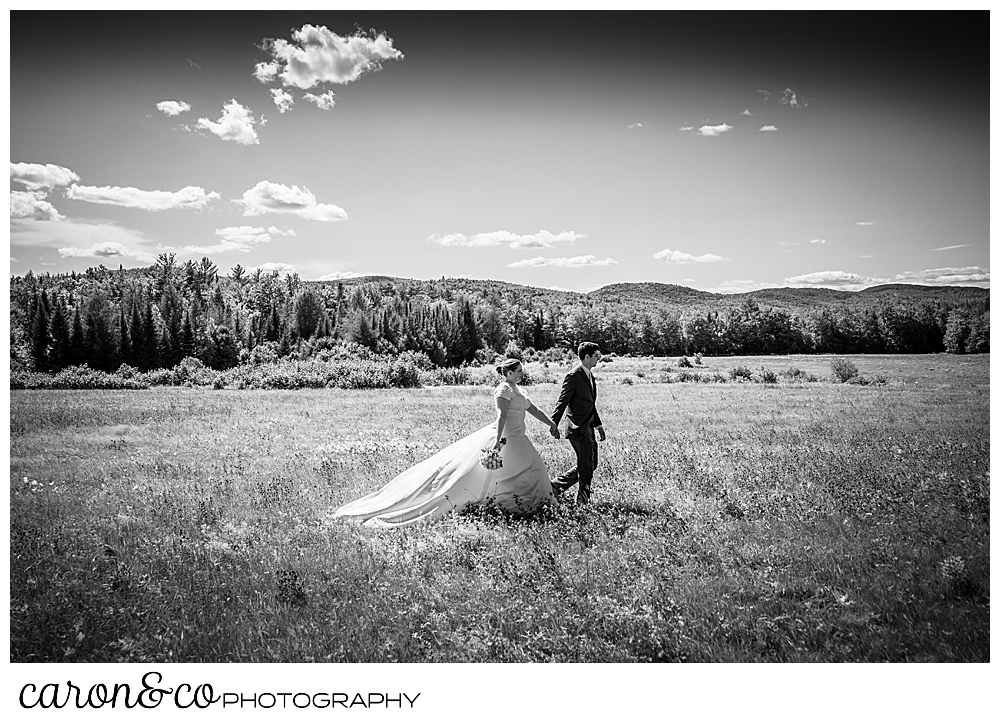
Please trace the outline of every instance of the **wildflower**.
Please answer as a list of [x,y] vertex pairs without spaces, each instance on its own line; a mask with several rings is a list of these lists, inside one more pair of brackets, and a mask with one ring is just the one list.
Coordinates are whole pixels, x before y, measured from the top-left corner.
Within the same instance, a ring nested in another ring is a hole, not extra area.
[[950,556],[942,561],[940,565],[942,577],[948,581],[958,580],[963,577],[965,570],[965,562],[961,556]]

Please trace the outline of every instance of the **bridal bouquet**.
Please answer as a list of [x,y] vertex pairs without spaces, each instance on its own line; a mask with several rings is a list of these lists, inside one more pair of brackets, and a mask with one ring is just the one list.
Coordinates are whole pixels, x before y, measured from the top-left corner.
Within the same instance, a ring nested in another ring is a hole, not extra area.
[[[491,447],[481,449],[480,462],[483,467],[488,470],[495,470],[501,468],[503,465],[499,449],[495,449]],[[501,438],[500,445],[501,450],[506,441],[506,438]]]

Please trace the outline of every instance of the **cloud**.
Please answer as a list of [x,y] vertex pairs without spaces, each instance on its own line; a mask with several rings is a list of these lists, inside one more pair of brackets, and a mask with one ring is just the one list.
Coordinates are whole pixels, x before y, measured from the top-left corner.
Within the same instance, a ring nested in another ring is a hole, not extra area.
[[328,91],[318,96],[310,93],[305,93],[303,97],[307,100],[316,104],[319,109],[324,110],[329,110],[334,108],[335,104],[335,96],[332,91]]
[[662,260],[668,263],[682,264],[693,263],[715,263],[729,260],[723,257],[711,254],[705,254],[698,256],[675,250],[665,249],[652,255],[655,259]]
[[801,245],[798,242],[782,241],[781,240],[780,245],[789,246],[797,246]]
[[64,218],[48,201],[44,200],[45,196],[44,192],[16,191],[10,191],[10,217],[17,219],[28,219],[58,221]]
[[733,280],[729,281],[724,281],[721,286],[706,289],[702,289],[710,293],[723,294],[733,294],[744,293],[774,287],[774,284],[763,282],[757,282],[753,280]]
[[619,263],[610,257],[603,260],[598,259],[592,255],[587,255],[568,258],[549,258],[537,257],[507,264],[509,268],[520,268],[553,266],[569,268],[576,268],[588,266],[605,266]]
[[294,102],[293,96],[289,93],[281,89],[271,89],[270,91],[273,101],[281,114],[291,109]]
[[971,285],[988,287],[990,279],[989,270],[976,266],[969,267],[950,267],[933,269],[914,272],[906,272],[895,276],[893,281],[899,283],[910,283],[930,285]]
[[970,246],[970,244],[958,244],[942,247],[934,248],[933,251],[943,251],[956,249]]
[[199,118],[197,126],[205,129],[227,141],[234,141],[243,145],[249,145],[260,144],[254,126],[256,122],[252,112],[233,99],[228,104],[224,105],[222,115],[217,122],[213,122],[206,118]]
[[338,271],[330,273],[321,276],[316,279],[318,281],[328,281],[359,277],[364,275],[351,271]]
[[176,116],[180,114],[191,110],[190,104],[182,101],[171,101],[164,101],[156,103],[156,108],[168,116]]
[[273,226],[268,228],[247,226],[221,228],[215,231],[215,235],[223,238],[220,244],[199,246],[195,245],[187,245],[180,248],[159,246],[157,251],[181,251],[190,253],[207,254],[223,253],[232,251],[249,252],[258,244],[269,243],[273,236],[296,236],[294,229],[283,231]]
[[279,78],[284,86],[293,86],[306,90],[323,83],[346,84],[357,80],[366,73],[380,70],[384,61],[403,59],[403,54],[393,46],[393,40],[384,34],[368,35],[361,32],[343,38],[325,27],[307,24],[292,32],[292,42],[282,39],[264,39],[262,48],[271,54],[273,60],[256,64],[254,75],[259,81],[266,83]]
[[745,116],[751,116],[751,117],[755,115],[747,109],[744,109],[740,114],[740,115]]
[[803,108],[807,106],[810,100],[805,97],[799,98],[794,90],[790,88],[786,88],[778,97],[779,104],[787,105],[792,108]]
[[758,92],[764,95],[765,101],[769,99],[770,95],[773,95],[770,91],[759,89]]
[[783,283],[790,286],[818,286],[838,288],[850,287],[849,290],[879,283],[884,283],[884,280],[864,277],[854,273],[839,271],[822,271],[786,278]]
[[66,168],[52,164],[16,163],[10,163],[10,180],[23,184],[30,190],[51,189],[62,186],[67,186],[81,179],[75,172]]
[[258,266],[249,268],[248,271],[253,272],[259,269],[263,272],[268,273],[276,271],[280,274],[292,274],[296,273],[295,268],[290,264],[279,262],[268,262]]
[[856,225],[861,226],[869,226],[876,225],[876,222],[872,221],[860,221],[856,223]]
[[71,199],[93,203],[120,206],[151,211],[159,211],[177,209],[195,210],[204,208],[209,202],[221,198],[217,192],[206,193],[204,189],[194,186],[187,186],[176,192],[164,191],[145,191],[131,187],[122,187],[112,186],[108,187],[82,186],[73,184],[66,192],[66,196]]
[[859,258],[874,258],[874,255],[860,255]]
[[269,213],[284,213],[293,214],[306,219],[329,222],[345,220],[348,216],[343,209],[335,205],[318,203],[314,195],[306,187],[290,186],[265,181],[261,181],[253,188],[244,193],[242,199],[233,199],[236,203],[243,206],[243,216],[254,216]]
[[628,128],[632,129],[637,128],[642,128],[643,124],[639,122],[629,124]]
[[684,126],[686,127],[681,127],[677,130],[684,131],[690,131],[694,130],[693,126]]
[[141,248],[152,245],[151,240],[140,232],[108,222],[86,222],[21,219],[12,219],[10,223],[10,246],[21,246],[57,248],[63,257],[81,257],[120,252],[120,247],[126,249],[123,255],[145,263],[152,263],[156,258]]
[[194,61],[190,59],[187,59],[187,61],[190,65],[190,66],[195,68],[198,70],[203,72],[202,68]]
[[540,230],[537,234],[527,235],[519,235],[503,230],[493,232],[481,233],[469,237],[462,234],[448,234],[444,236],[433,234],[427,238],[428,242],[444,246],[482,247],[506,245],[513,249],[528,248],[551,248],[557,244],[564,243],[570,244],[579,239],[586,238],[587,234],[578,234],[572,231],[553,234],[545,230]]
[[78,248],[74,247],[60,248],[59,252],[62,257],[88,257],[95,258],[128,257],[133,255],[123,244],[112,242],[99,242],[88,248]]
[[721,134],[732,130],[732,126],[724,123],[723,124],[714,126],[704,125],[697,130],[700,135],[709,137],[721,135]]
[[773,132],[778,130],[776,126],[772,125],[765,125],[760,128],[760,132]]
[[821,245],[826,244],[826,240],[825,239],[817,238],[813,238],[815,239],[811,239],[809,243],[812,244],[817,245]]

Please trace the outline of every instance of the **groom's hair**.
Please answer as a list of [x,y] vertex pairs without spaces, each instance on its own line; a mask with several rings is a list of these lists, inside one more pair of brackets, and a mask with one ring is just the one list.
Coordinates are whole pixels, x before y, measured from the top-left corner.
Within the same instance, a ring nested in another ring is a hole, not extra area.
[[578,348],[578,355],[581,360],[585,357],[589,356],[598,351],[600,351],[600,348],[598,344],[594,342],[582,342]]

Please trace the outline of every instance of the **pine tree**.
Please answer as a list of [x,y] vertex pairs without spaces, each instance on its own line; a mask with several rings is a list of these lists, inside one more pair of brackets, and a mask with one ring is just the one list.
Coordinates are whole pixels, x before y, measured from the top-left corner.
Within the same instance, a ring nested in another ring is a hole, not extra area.
[[44,289],[36,300],[30,335],[32,356],[36,371],[47,371],[49,367],[48,358],[48,352],[50,344],[49,321],[49,306]]
[[[124,303],[119,306],[118,332],[119,330],[119,349],[122,363],[127,365],[134,366],[134,357],[132,349],[132,341],[129,329],[126,323],[124,305]],[[135,317],[133,317],[133,323],[135,323]]]
[[52,305],[53,309],[49,324],[50,346],[48,354],[49,367],[53,370],[58,370],[67,365],[70,345],[70,323],[67,310],[62,300],[57,297]]
[[68,361],[68,365],[75,366],[80,365],[84,363],[86,356],[86,339],[79,307],[75,307],[73,317],[71,338]]

